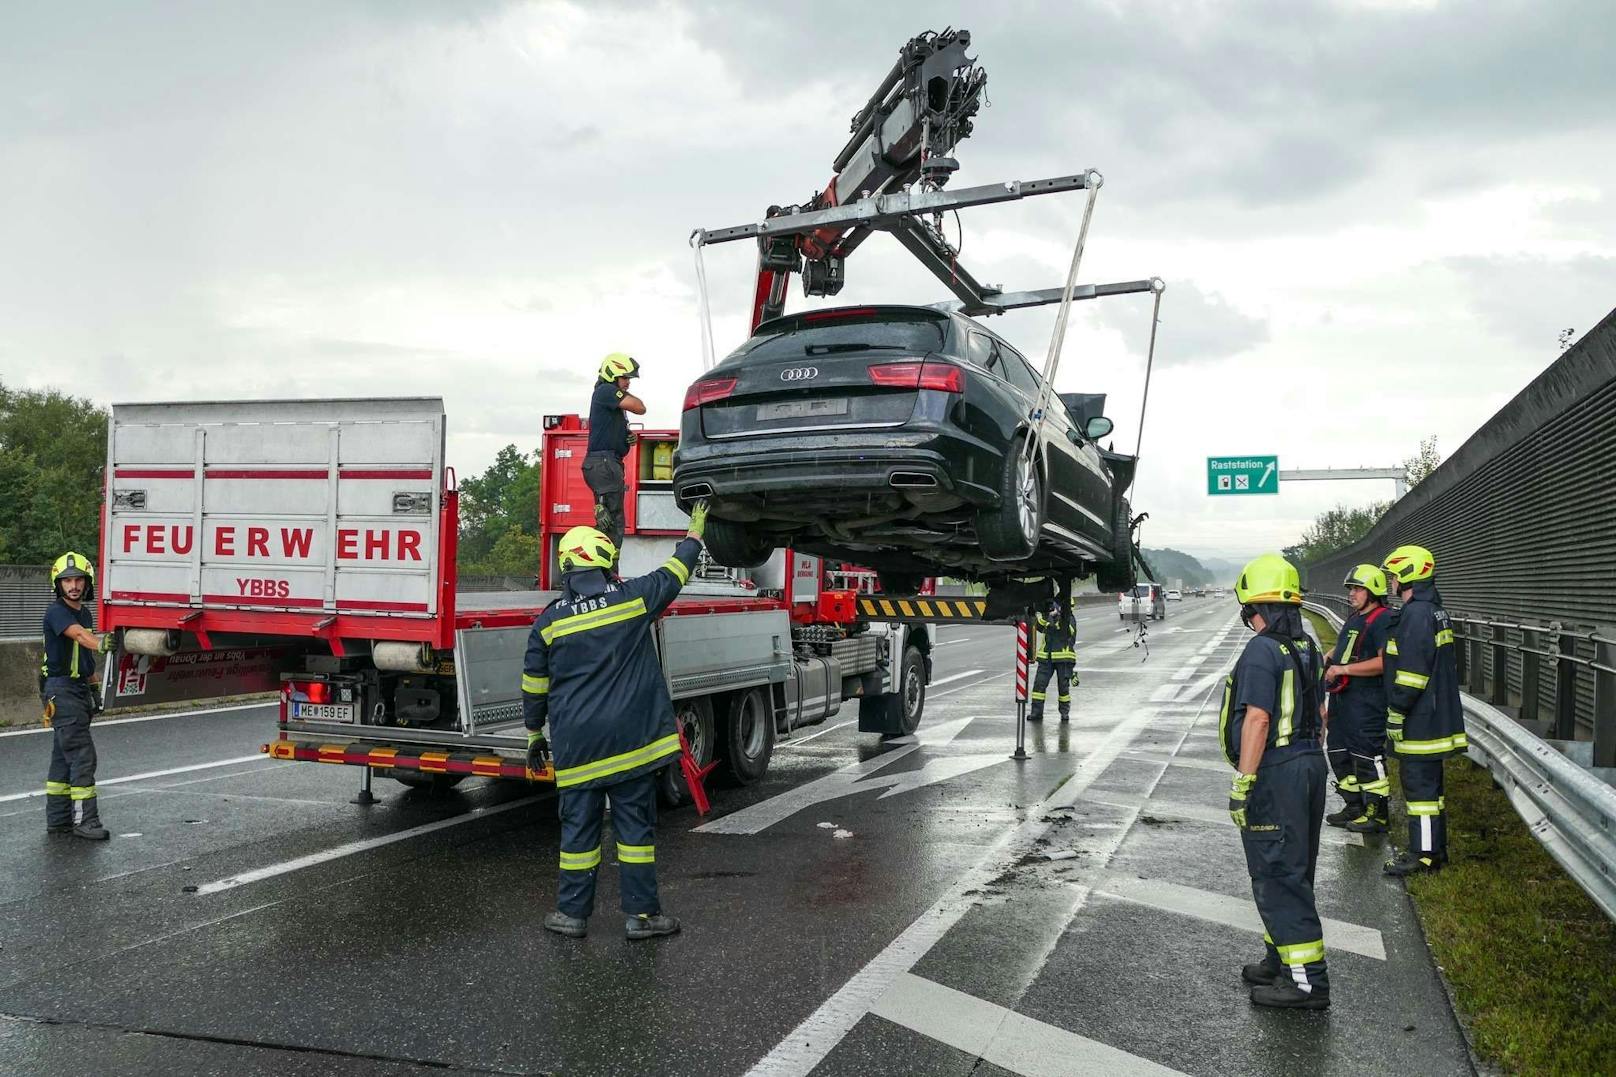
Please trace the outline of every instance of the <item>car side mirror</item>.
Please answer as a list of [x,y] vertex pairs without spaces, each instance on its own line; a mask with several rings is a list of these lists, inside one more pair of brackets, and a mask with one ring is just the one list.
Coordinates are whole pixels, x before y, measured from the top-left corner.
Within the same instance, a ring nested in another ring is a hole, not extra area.
[[1085,426],[1085,433],[1090,440],[1097,440],[1112,432],[1113,424],[1109,418],[1102,416],[1096,416],[1089,419]]

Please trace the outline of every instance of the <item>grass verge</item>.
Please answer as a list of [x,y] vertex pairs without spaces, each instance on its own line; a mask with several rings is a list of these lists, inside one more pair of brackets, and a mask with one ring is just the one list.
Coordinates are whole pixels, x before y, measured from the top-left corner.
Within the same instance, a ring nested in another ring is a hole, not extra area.
[[[1449,824],[1450,866],[1437,875],[1410,880],[1409,887],[1433,954],[1449,981],[1478,1053],[1489,1062],[1514,1073],[1579,1075],[1616,1072],[1616,927],[1535,840],[1488,772],[1461,757],[1447,761],[1446,801]],[[1401,842],[1407,828],[1401,799],[1394,797],[1392,834]],[[1335,633],[1324,618],[1307,613],[1322,641],[1333,642]],[[1400,788],[1393,760],[1394,789]]]

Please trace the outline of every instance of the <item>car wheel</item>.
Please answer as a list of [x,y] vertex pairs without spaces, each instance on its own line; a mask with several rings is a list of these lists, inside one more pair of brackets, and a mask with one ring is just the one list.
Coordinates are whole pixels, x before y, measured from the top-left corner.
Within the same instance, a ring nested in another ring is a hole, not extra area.
[[1027,459],[1025,438],[1016,438],[1005,457],[998,487],[1001,503],[995,508],[983,510],[977,514],[977,529],[980,548],[989,559],[1003,561],[1028,557],[1035,551],[1041,531],[1043,516],[1043,487],[1036,460]]
[[775,741],[774,718],[766,691],[761,687],[735,693],[731,698],[723,731],[725,771],[733,783],[744,786],[752,784],[761,779],[767,770]]
[[[716,745],[716,726],[711,701],[706,697],[675,702],[675,719],[684,732],[693,757],[698,766],[704,766],[712,761]],[[663,806],[672,808],[691,803],[691,797],[679,759],[675,757],[674,763],[659,772],[657,783],[659,798]]]
[[912,595],[918,592],[924,579],[919,573],[887,572],[877,570],[877,575],[883,594],[890,595]]
[[743,525],[732,521],[714,518],[708,520],[704,537],[708,554],[713,561],[721,565],[738,568],[752,568],[762,564],[771,556],[775,548],[772,539],[752,532]]
[[1112,534],[1111,563],[1107,565],[1096,565],[1097,588],[1102,591],[1125,591],[1135,585],[1136,581],[1133,569],[1133,549],[1130,526],[1131,518],[1131,507],[1127,498],[1119,495],[1114,500],[1111,527]]

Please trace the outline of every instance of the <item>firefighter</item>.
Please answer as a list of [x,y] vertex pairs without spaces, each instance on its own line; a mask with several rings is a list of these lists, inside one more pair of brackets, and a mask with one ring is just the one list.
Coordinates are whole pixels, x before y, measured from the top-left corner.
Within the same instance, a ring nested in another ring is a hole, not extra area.
[[1070,721],[1071,689],[1079,683],[1075,670],[1075,623],[1072,605],[1063,606],[1057,597],[1047,609],[1035,615],[1039,641],[1036,657],[1038,665],[1035,676],[1028,722],[1042,722],[1047,686],[1053,675],[1057,685],[1060,722]]
[[43,616],[43,657],[40,682],[45,721],[54,731],[46,788],[47,831],[98,841],[107,840],[110,835],[98,816],[95,780],[97,757],[90,731],[91,718],[98,708],[95,656],[111,649],[112,636],[93,633],[91,615],[85,604],[94,598],[94,572],[90,560],[81,554],[70,552],[59,557],[52,566],[50,581],[56,597]]
[[1386,701],[1383,677],[1383,656],[1391,620],[1386,603],[1387,584],[1383,571],[1372,564],[1356,565],[1343,580],[1352,613],[1342,627],[1324,673],[1328,696],[1327,752],[1345,807],[1324,817],[1328,824],[1363,834],[1383,834],[1387,831],[1389,782],[1384,757]]
[[1241,970],[1254,1004],[1272,1007],[1322,1009],[1329,1007],[1329,988],[1321,923],[1316,907],[1314,887],[1328,770],[1319,742],[1321,657],[1306,635],[1300,610],[1302,595],[1297,569],[1278,554],[1266,554],[1245,565],[1234,589],[1244,623],[1254,632],[1226,683],[1220,717],[1220,737],[1226,760],[1237,769],[1230,792],[1229,811],[1240,832],[1255,902],[1265,928],[1265,958]]
[[1451,622],[1434,584],[1435,562],[1429,549],[1405,544],[1390,553],[1381,566],[1395,583],[1404,604],[1395,616],[1387,643],[1384,674],[1387,698],[1387,736],[1400,763],[1400,778],[1408,815],[1409,845],[1402,855],[1386,864],[1383,871],[1397,877],[1438,871],[1447,861],[1443,765],[1446,758],[1467,749]]
[[561,825],[558,907],[543,920],[546,929],[572,938],[584,937],[593,908],[604,810],[610,798],[627,939],[644,939],[679,932],[680,921],[662,913],[657,893],[654,836],[657,775],[681,750],[671,700],[651,633],[653,622],[684,587],[701,550],[707,505],[699,501],[692,510],[688,533],[661,567],[643,576],[622,581],[612,573],[618,549],[603,533],[586,526],[571,528],[560,541],[561,595],[538,616],[529,636],[522,681],[529,770],[541,772],[553,755]]
[[628,427],[627,413],[643,416],[647,409],[641,400],[628,392],[630,380],[639,376],[640,368],[636,360],[625,353],[616,352],[605,357],[599,368],[599,377],[592,394],[589,416],[587,450],[582,466],[583,478],[595,496],[596,529],[608,535],[615,548],[621,546],[624,533],[625,459],[634,438]]

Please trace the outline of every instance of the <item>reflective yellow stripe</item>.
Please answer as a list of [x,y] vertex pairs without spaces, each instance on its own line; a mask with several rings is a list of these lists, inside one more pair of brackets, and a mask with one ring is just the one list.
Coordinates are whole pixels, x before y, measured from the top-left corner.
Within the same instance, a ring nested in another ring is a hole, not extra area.
[[634,846],[618,843],[616,847],[619,861],[626,864],[649,864],[655,862],[655,845]]
[[1438,801],[1424,802],[1408,801],[1407,806],[1408,815],[1419,816],[1436,816],[1442,813],[1442,804]]
[[562,870],[590,870],[598,866],[601,861],[601,848],[597,846],[591,850],[583,852],[570,852],[562,850],[559,855],[559,865]]
[[556,770],[556,782],[558,789],[629,770],[677,753],[679,749],[678,735],[674,732],[635,750],[577,766]]
[[72,651],[68,675],[70,678],[77,679],[80,677],[79,670],[79,660],[80,644],[75,640],[72,645]]
[[1399,686],[1413,688],[1422,690],[1426,688],[1429,682],[1429,676],[1415,673],[1409,671],[1399,670],[1395,677],[1395,684]]
[[1283,674],[1281,692],[1280,714],[1276,729],[1275,746],[1280,747],[1289,745],[1293,739],[1295,702],[1293,697],[1294,683],[1294,669],[1286,668]]
[[1341,655],[1340,662],[1345,663],[1351,663],[1356,642],[1360,634],[1360,630],[1354,629],[1348,633],[1345,647],[1340,652]]
[[1323,939],[1299,944],[1285,945],[1275,945],[1281,962],[1287,965],[1299,965],[1323,961],[1325,954]]
[[1436,633],[1435,640],[1437,646],[1450,645],[1454,644],[1454,632],[1450,629],[1443,629]]
[[69,787],[69,795],[72,800],[84,800],[91,799],[96,797],[96,789],[94,785],[83,787],[73,786]]
[[879,604],[883,613],[887,616],[895,616],[895,611],[891,603],[885,600],[881,600]]
[[1371,782],[1363,784],[1359,787],[1362,792],[1373,795],[1389,795],[1390,791],[1390,786],[1389,779],[1385,778],[1381,778]]
[[914,610],[908,601],[899,600],[897,604],[903,616],[910,617],[914,616]]
[[558,619],[542,630],[541,635],[547,644],[565,636],[634,619],[647,614],[643,599],[637,598],[627,602]]
[[1044,701],[1046,698],[1046,693],[1039,691],[1034,691],[1030,693],[1030,699],[1034,701]]
[[1389,725],[1400,726],[1404,723],[1406,716],[1402,713],[1396,710],[1388,709],[1387,714],[1387,720]]
[[67,782],[60,782],[47,780],[45,783],[45,790],[47,795],[67,796],[69,793],[70,788]]
[[1403,740],[1396,742],[1396,750],[1399,755],[1423,755],[1444,753],[1468,745],[1464,734],[1460,734],[1456,737],[1445,737],[1431,740],[1419,741]]
[[1355,775],[1349,774],[1337,781],[1337,786],[1340,791],[1345,792],[1358,791],[1360,786]]
[[1388,638],[1386,648],[1386,653],[1392,655],[1398,655],[1399,651],[1396,638]]
[[522,691],[529,694],[540,695],[548,694],[550,686],[550,679],[547,675],[542,677],[524,673],[521,687]]
[[690,570],[678,557],[672,557],[660,567],[673,574],[682,586],[688,582]]

